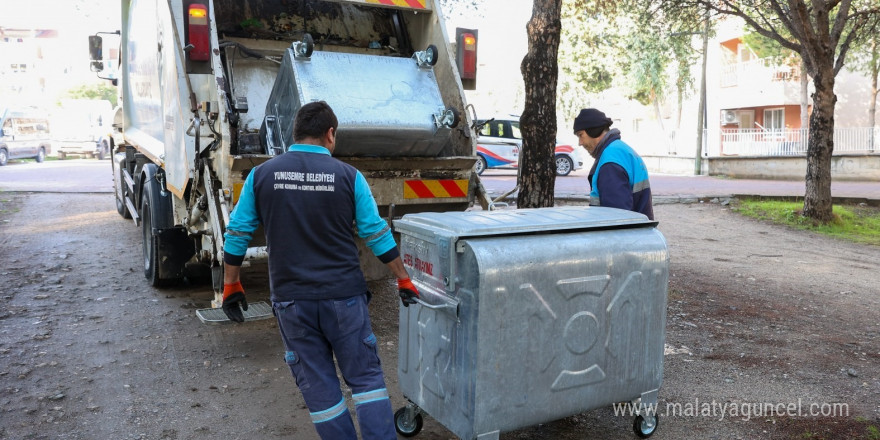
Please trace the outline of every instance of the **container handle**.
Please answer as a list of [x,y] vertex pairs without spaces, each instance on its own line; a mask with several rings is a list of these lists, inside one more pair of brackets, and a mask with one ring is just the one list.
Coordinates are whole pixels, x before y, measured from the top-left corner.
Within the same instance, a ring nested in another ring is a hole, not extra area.
[[443,303],[439,304],[431,304],[426,302],[419,298],[414,298],[417,303],[422,306],[434,310],[438,310],[442,311],[451,310],[451,313],[458,319],[460,311],[459,301],[453,299],[449,299]]

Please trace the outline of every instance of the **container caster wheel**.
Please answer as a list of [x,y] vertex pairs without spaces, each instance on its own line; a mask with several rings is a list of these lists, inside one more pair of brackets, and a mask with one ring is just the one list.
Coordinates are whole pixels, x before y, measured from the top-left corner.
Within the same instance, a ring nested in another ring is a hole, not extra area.
[[435,45],[432,44],[427,47],[426,51],[427,63],[430,66],[435,66],[439,58],[439,51]]
[[421,414],[415,411],[415,415],[408,421],[406,415],[408,409],[404,407],[397,410],[394,416],[395,427],[398,434],[404,437],[412,437],[418,434],[423,429],[423,419]]
[[659,425],[659,415],[648,415],[647,419],[641,415],[635,417],[633,424],[633,429],[636,435],[640,438],[648,438],[654,433]]
[[312,36],[308,33],[304,33],[301,41],[295,42],[291,45],[293,51],[294,57],[298,59],[303,58],[308,59],[312,55],[314,48],[314,40]]

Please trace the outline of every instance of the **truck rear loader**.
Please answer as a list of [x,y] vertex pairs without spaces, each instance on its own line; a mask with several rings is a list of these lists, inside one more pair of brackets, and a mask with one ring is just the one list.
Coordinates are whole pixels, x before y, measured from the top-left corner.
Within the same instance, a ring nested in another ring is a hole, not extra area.
[[[198,311],[203,322],[221,321],[223,234],[246,177],[254,167],[286,151],[291,143],[293,117],[301,105],[316,100],[328,101],[340,120],[334,156],[358,168],[369,182],[381,214],[390,220],[412,212],[465,210],[476,200],[485,205],[485,195],[475,173],[475,138],[460,79],[440,12],[433,0],[122,0],[118,61],[104,58],[102,32],[90,37],[91,67],[118,85],[120,104],[114,116],[112,168],[117,212],[142,227],[144,275],[154,287],[173,283],[198,270],[210,269],[214,292],[213,308]],[[365,275],[372,280],[385,276],[384,267],[361,245]],[[247,252],[246,262],[267,258],[262,233],[258,231]],[[245,319],[271,317],[271,309],[264,304],[249,309]],[[120,71],[107,73],[117,63]]]

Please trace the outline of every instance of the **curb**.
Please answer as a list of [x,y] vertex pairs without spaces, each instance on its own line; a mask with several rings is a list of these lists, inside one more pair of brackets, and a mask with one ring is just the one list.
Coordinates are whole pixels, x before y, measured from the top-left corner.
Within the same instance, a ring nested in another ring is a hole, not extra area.
[[[788,196],[745,194],[733,194],[729,195],[688,195],[666,196],[653,196],[653,205],[678,204],[717,203],[724,205],[729,204],[732,200],[751,198],[757,199],[799,202],[803,202],[805,196]],[[875,199],[859,197],[840,197],[832,196],[832,203],[836,205],[863,205],[874,207],[880,207],[880,199]],[[579,203],[588,204],[591,197],[574,194],[562,194],[564,195],[555,196],[555,200],[570,203]],[[504,198],[503,201],[508,202],[515,202],[516,198],[514,194]],[[488,195],[493,199],[501,194],[490,194]]]

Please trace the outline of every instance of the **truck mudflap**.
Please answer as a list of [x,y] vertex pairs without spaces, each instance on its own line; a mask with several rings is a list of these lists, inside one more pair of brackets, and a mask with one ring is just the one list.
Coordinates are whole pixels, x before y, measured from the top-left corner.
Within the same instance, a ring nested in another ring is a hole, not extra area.
[[193,241],[189,238],[185,229],[181,227],[172,227],[165,229],[155,229],[153,233],[158,247],[157,250],[158,254],[161,258],[157,258],[158,268],[157,266],[159,279],[182,279],[185,273],[184,271],[185,263],[194,255],[195,251]]

